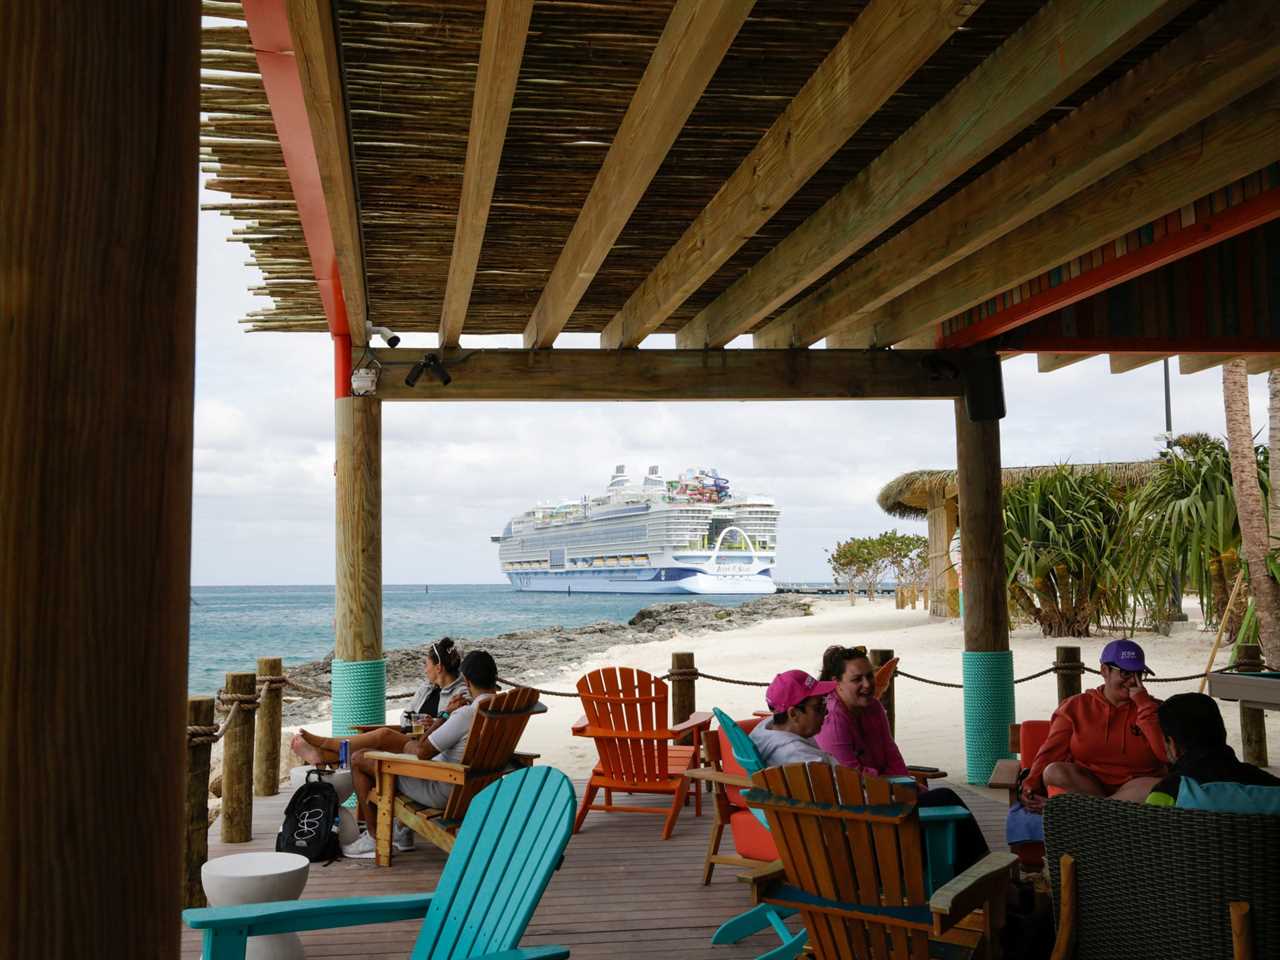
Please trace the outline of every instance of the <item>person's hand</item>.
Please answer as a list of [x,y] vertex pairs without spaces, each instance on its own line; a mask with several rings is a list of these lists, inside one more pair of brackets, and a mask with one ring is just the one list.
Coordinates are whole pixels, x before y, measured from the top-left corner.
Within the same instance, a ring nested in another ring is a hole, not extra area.
[[1047,801],[1046,797],[1032,791],[1028,786],[1024,785],[1020,795],[1020,799],[1024,808],[1030,812],[1037,813],[1042,812]]
[[455,694],[450,700],[445,708],[448,713],[452,713],[469,703],[463,694]]
[[1147,696],[1148,692],[1143,681],[1143,676],[1140,672],[1134,675],[1134,684],[1129,695],[1132,695],[1140,692]]
[[425,736],[416,741],[416,754],[419,759],[425,760],[429,760],[435,755],[436,751],[428,738]]

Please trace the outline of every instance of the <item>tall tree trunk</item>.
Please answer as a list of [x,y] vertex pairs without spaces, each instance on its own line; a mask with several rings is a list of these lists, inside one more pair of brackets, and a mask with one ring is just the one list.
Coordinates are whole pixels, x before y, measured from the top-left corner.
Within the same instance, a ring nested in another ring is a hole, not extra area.
[[1257,473],[1249,406],[1247,369],[1245,359],[1233,359],[1223,365],[1223,395],[1234,491],[1241,533],[1243,555],[1248,565],[1258,621],[1260,646],[1267,664],[1280,666],[1280,587],[1269,575],[1266,564],[1269,542],[1267,523]]
[[[1268,375],[1268,394],[1269,398],[1268,411],[1268,449],[1273,452],[1280,449],[1280,369],[1272,369]],[[1271,549],[1280,548],[1280,497],[1273,493],[1268,500],[1268,513]]]

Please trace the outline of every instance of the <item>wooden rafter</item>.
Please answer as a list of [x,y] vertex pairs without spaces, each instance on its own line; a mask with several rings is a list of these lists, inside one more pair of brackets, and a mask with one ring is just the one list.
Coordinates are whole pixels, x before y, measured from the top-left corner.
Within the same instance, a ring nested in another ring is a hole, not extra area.
[[1095,354],[1085,353],[1039,353],[1037,357],[1037,368],[1039,373],[1046,373],[1058,370],[1090,358]]
[[870,315],[861,332],[878,346],[906,342],[933,345],[936,324],[1025,280],[1082,254],[1104,239],[1120,236],[1280,158],[1280,81],[1273,81],[1188,131],[920,285]]
[[845,326],[869,330],[884,305],[954,265],[1271,79],[1280,71],[1280,10],[1246,0],[1231,1],[1042,135],[757,332],[756,345],[767,347],[806,346]]
[[872,0],[775,123],[603,331],[600,342],[603,348],[634,347],[658,327],[734,253],[752,236],[952,34],[980,4],[969,0]]
[[455,347],[463,328],[480,254],[532,10],[533,0],[487,0],[482,42],[472,107],[461,195],[439,327],[439,343]]
[[1217,353],[1207,353],[1205,354],[1184,354],[1179,356],[1178,361],[1179,373],[1183,375],[1193,374],[1214,368],[1233,358],[1233,355]]
[[1250,356],[1246,358],[1247,369],[1249,374],[1260,374],[1280,367],[1280,353],[1265,354]]
[[[609,351],[591,349],[439,351],[436,355],[452,377],[448,386],[426,371],[412,388],[403,382],[412,365],[423,358],[421,349],[370,350],[382,367],[376,396],[384,400],[464,401],[469,400],[632,400],[636,401],[920,398],[955,398],[963,392],[958,366],[944,355],[926,351],[768,351],[734,350],[711,352],[673,350]],[[355,356],[357,362],[364,361],[363,351]]]
[[523,338],[527,347],[550,347],[563,329],[649,185],[754,4],[754,0],[679,0],[672,12],[600,170],[527,325]]
[[677,333],[679,348],[721,347],[756,324],[941,189],[1188,6],[1191,0],[1149,0],[1119,4],[1106,0],[1056,0],[1045,7],[844,188]]
[[1118,353],[1110,353],[1109,358],[1109,369],[1112,374],[1121,374],[1167,358],[1170,354],[1162,353],[1134,354]]

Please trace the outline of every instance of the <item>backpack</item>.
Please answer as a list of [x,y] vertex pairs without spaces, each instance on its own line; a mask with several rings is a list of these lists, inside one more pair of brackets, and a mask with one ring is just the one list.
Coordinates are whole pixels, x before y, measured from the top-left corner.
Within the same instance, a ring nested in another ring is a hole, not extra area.
[[275,851],[295,853],[304,856],[311,862],[333,862],[340,854],[339,831],[339,806],[337,793],[333,785],[323,780],[324,770],[312,769],[307,772],[306,781],[293,794],[285,810],[282,828],[276,839]]

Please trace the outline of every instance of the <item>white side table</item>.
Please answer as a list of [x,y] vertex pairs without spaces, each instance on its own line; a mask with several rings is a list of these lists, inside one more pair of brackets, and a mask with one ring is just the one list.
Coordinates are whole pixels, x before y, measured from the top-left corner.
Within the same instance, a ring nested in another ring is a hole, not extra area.
[[[202,866],[202,884],[210,906],[227,906],[253,903],[295,900],[299,898],[307,882],[310,863],[306,858],[297,854],[276,852],[257,852],[230,855],[209,860]],[[247,943],[246,960],[304,960],[305,956],[300,939],[295,933],[249,937]]]

